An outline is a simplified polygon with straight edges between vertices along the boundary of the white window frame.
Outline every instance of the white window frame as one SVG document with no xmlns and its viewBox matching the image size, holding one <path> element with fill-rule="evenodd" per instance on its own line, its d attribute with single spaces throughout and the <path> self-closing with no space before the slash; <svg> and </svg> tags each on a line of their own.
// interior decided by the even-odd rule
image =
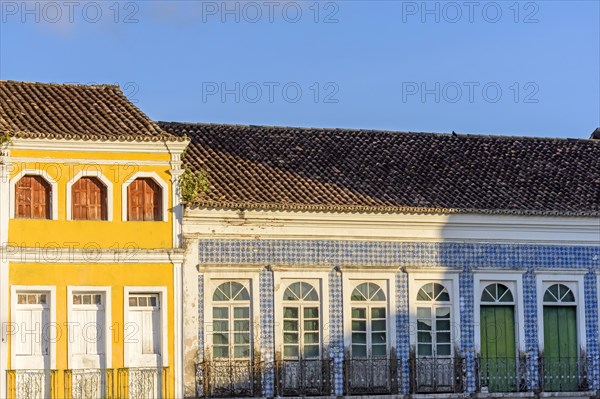
<svg viewBox="0 0 600 399">
<path fill-rule="evenodd" d="M 155 172 L 137 172 L 127 180 L 122 186 L 122 199 L 121 203 L 122 209 L 122 216 L 121 214 L 122 221 L 128 221 L 128 188 L 137 178 L 150 178 L 161 187 L 161 198 L 162 206 L 161 213 L 162 211 L 161 221 L 168 222 L 168 201 L 169 185 Z"/>
<path fill-rule="evenodd" d="M 212 299 L 215 289 L 221 284 L 229 281 L 242 283 L 245 287 L 249 289 L 250 299 L 249 303 L 250 310 L 251 330 L 250 335 L 251 343 L 250 347 L 251 351 L 251 355 L 250 360 L 254 359 L 259 348 L 260 343 L 258 337 L 260 337 L 260 306 L 259 283 L 259 271 L 236 271 L 233 269 L 229 271 L 217 272 L 204 272 L 204 338 L 204 354 L 211 353 L 211 361 L 212 359 L 212 354 L 210 350 L 212 346 L 213 320 L 212 308 L 214 303 Z"/>
<path fill-rule="evenodd" d="M 130 308 L 129 303 L 129 295 L 133 293 L 146 294 L 158 294 L 160 303 L 160 326 L 161 330 L 160 337 L 160 354 L 162 362 L 162 367 L 167 367 L 169 364 L 168 323 L 168 316 L 167 286 L 124 286 L 124 326 L 123 331 L 124 335 L 124 342 L 126 339 L 127 329 L 129 321 L 129 312 Z M 124 343 L 124 363 L 125 367 L 145 367 L 141 365 L 132 364 L 131 358 L 129 355 L 129 346 L 125 341 Z"/>
<path fill-rule="evenodd" d="M 58 184 L 45 170 L 31 169 L 25 169 L 20 172 L 10 180 L 9 209 L 11 219 L 15 219 L 16 209 L 15 210 L 16 192 L 16 185 L 20 179 L 27 175 L 30 175 L 42 177 L 50 186 L 51 191 L 50 200 L 51 201 L 50 208 L 50 220 L 58 220 Z"/>
<path fill-rule="evenodd" d="M 96 177 L 105 185 L 107 198 L 107 221 L 113 221 L 113 183 L 99 170 L 81 170 L 70 180 L 66 183 L 66 220 L 72 221 L 72 187 L 77 181 L 83 177 Z M 103 221 L 101 220 L 93 220 L 96 221 Z"/>
<path fill-rule="evenodd" d="M 356 287 L 361 284 L 367 282 L 378 284 L 385 293 L 387 306 L 386 313 L 386 357 L 389 357 L 392 348 L 397 348 L 396 325 L 397 314 L 396 293 L 396 276 L 397 270 L 392 271 L 388 270 L 374 269 L 371 271 L 361 271 L 342 270 L 343 317 L 344 347 L 351 352 L 352 340 L 352 314 L 351 310 L 352 306 L 351 294 Z"/>
<path fill-rule="evenodd" d="M 318 270 L 303 269 L 302 271 L 294 271 L 290 272 L 282 271 L 274 271 L 274 304 L 275 336 L 275 352 L 281 351 L 281 355 L 283 359 L 283 308 L 285 303 L 294 301 L 284 301 L 283 298 L 285 291 L 290 284 L 297 282 L 306 282 L 312 284 L 319 294 L 320 336 L 320 360 L 325 357 L 325 349 L 329 347 L 329 343 L 330 331 L 325 331 L 325 327 L 330 325 L 330 315 L 329 308 L 330 304 L 329 295 L 330 297 L 328 279 L 329 275 L 328 271 Z"/>
<path fill-rule="evenodd" d="M 17 295 L 21 292 L 31 292 L 46 293 L 49 297 L 50 325 L 55 326 L 55 331 L 57 334 L 53 339 L 49 339 L 50 361 L 50 369 L 56 369 L 56 342 L 58 337 L 60 337 L 60 328 L 56 322 L 56 286 L 37 286 L 11 285 L 11 320 L 12 326 L 17 326 L 16 313 L 17 305 Z M 17 330 L 17 334 L 12 334 L 11 339 L 11 366 L 13 369 L 17 369 L 17 359 L 15 343 L 16 343 L 15 339 L 18 332 Z M 42 337 L 45 332 L 52 332 L 51 328 L 45 329 L 42 325 Z M 25 367 L 26 369 L 31 367 Z"/>
<path fill-rule="evenodd" d="M 422 286 L 428 283 L 438 283 L 443 285 L 449 292 L 451 299 L 450 307 L 451 311 L 451 356 L 456 356 L 456 348 L 461 348 L 461 324 L 459 276 L 461 269 L 435 268 L 429 268 L 425 269 L 417 268 L 404 268 L 408 275 L 409 315 L 409 332 L 411 348 L 416 352 L 417 340 L 417 295 Z"/>
<path fill-rule="evenodd" d="M 577 308 L 577 319 L 576 323 L 578 342 L 578 353 L 585 352 L 587 344 L 585 322 L 585 305 L 584 282 L 584 276 L 588 271 L 584 269 L 576 269 L 572 270 L 539 270 L 534 272 L 536 276 L 537 309 L 538 327 L 538 341 L 539 349 L 542 353 L 544 349 L 544 327 L 543 310 L 544 304 L 543 297 L 547 288 L 551 285 L 558 283 L 566 285 L 574 294 L 576 301 L 575 305 Z"/>
<path fill-rule="evenodd" d="M 516 271 L 480 270 L 474 270 L 474 296 L 475 312 L 474 316 L 475 332 L 475 348 L 477 352 L 481 352 L 481 298 L 484 288 L 490 284 L 497 283 L 504 284 L 510 289 L 513 296 L 515 309 L 515 321 L 517 322 L 515 339 L 517 346 L 516 350 L 523 352 L 526 350 L 525 337 L 524 307 L 523 298 L 523 275 L 526 270 L 515 272 Z"/>
<path fill-rule="evenodd" d="M 78 293 L 98 293 L 103 294 L 104 300 L 104 328 L 102 332 L 104 340 L 105 360 L 106 364 L 104 368 L 112 368 L 112 341 L 113 337 L 112 332 L 112 311 L 111 290 L 111 286 L 67 286 L 67 322 L 69 322 L 74 309 L 73 300 L 73 294 Z M 68 337 L 68 368 L 73 370 L 74 366 L 71 356 L 74 342 Z M 67 334 L 70 334 L 72 329 L 68 327 Z"/>
</svg>

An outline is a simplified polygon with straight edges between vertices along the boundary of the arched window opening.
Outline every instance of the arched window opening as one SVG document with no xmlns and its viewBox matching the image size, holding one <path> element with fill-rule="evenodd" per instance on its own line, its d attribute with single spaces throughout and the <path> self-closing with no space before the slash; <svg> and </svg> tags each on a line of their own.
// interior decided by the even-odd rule
<svg viewBox="0 0 600 399">
<path fill-rule="evenodd" d="M 82 177 L 72 185 L 72 220 L 108 220 L 107 203 L 107 188 L 97 177 Z"/>
<path fill-rule="evenodd" d="M 224 282 L 215 289 L 213 296 L 213 301 L 217 302 L 213 308 L 213 356 L 217 359 L 249 359 L 251 356 L 251 329 L 250 296 L 247 288 L 239 282 Z"/>
<path fill-rule="evenodd" d="M 383 290 L 378 284 L 370 282 L 360 283 L 353 291 L 350 298 L 352 302 L 351 311 L 352 334 L 351 343 L 351 354 L 354 359 L 379 357 L 383 358 L 387 356 L 387 309 L 386 296 Z"/>
<path fill-rule="evenodd" d="M 287 359 L 315 359 L 320 357 L 321 353 L 321 341 L 320 336 L 321 332 L 319 295 L 316 288 L 311 284 L 304 282 L 294 282 L 287 287 L 283 296 L 284 303 L 283 312 L 283 356 Z"/>
<path fill-rule="evenodd" d="M 15 218 L 38 219 L 51 219 L 50 211 L 52 190 L 50 185 L 43 177 L 36 175 L 25 175 L 15 185 Z"/>
<path fill-rule="evenodd" d="M 427 283 L 420 288 L 417 295 L 417 356 L 422 357 L 435 357 L 448 358 L 452 356 L 452 333 L 451 329 L 452 321 L 452 317 L 450 295 L 446 287 L 438 283 Z"/>
<path fill-rule="evenodd" d="M 163 220 L 162 209 L 162 188 L 151 178 L 138 178 L 131 183 L 127 188 L 128 206 L 128 221 L 158 221 Z"/>
</svg>

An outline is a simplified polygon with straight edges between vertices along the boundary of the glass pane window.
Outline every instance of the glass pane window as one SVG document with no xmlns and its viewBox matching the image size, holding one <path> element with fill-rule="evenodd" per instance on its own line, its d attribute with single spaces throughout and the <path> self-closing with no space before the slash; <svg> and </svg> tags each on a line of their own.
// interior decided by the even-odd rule
<svg viewBox="0 0 600 399">
<path fill-rule="evenodd" d="M 17 293 L 17 303 L 21 305 L 22 304 L 37 305 L 47 305 L 47 294 L 43 293 Z"/>
<path fill-rule="evenodd" d="M 576 302 L 574 294 L 570 288 L 563 284 L 554 284 L 547 288 L 543 298 L 544 302 L 549 303 L 566 303 L 575 304 Z"/>
<path fill-rule="evenodd" d="M 426 283 L 419 290 L 416 298 L 418 305 L 416 310 L 417 332 L 417 356 L 424 357 L 452 357 L 452 335 L 451 331 L 452 321 L 451 316 L 450 295 L 448 290 L 443 284 L 437 283 Z M 494 287 L 494 292 L 485 290 L 484 295 L 497 296 L 497 291 Z"/>
<path fill-rule="evenodd" d="M 491 303 L 506 304 L 514 302 L 513 296 L 511 291 L 506 285 L 499 283 L 488 284 L 484 289 L 481 297 L 481 301 L 487 303 L 485 304 Z"/>
<path fill-rule="evenodd" d="M 159 301 L 158 294 L 139 294 L 135 293 L 129 295 L 129 306 L 132 307 L 151 307 L 149 308 L 159 307 Z M 81 295 L 81 299 L 77 298 L 77 300 L 81 300 L 83 304 L 89 304 L 98 300 L 102 300 L 94 296 L 89 298 L 86 298 L 87 295 Z M 74 301 L 76 300 L 74 295 Z"/>
<path fill-rule="evenodd" d="M 387 308 L 384 302 L 386 298 L 385 292 L 377 283 L 367 282 L 358 285 L 353 291 L 350 298 L 353 302 L 351 309 L 351 357 L 356 358 L 387 357 L 387 352 L 388 335 L 387 330 Z"/>
<path fill-rule="evenodd" d="M 434 306 L 430 307 L 417 307 L 417 356 L 433 356 L 448 357 L 452 355 L 451 316 L 451 308 L 448 306 Z"/>
<path fill-rule="evenodd" d="M 287 287 L 283 295 L 284 304 L 283 309 L 283 357 L 289 359 L 300 359 L 298 358 L 312 359 L 320 357 L 321 339 L 320 312 L 319 293 L 313 285 L 306 282 L 294 282 Z"/>
<path fill-rule="evenodd" d="M 217 359 L 247 359 L 251 357 L 251 349 L 252 345 L 251 334 L 251 316 L 248 290 L 241 283 L 235 282 L 225 282 L 218 286 L 213 294 L 213 300 L 215 304 L 212 309 L 212 316 L 213 320 L 212 329 L 212 345 L 213 357 Z"/>
</svg>

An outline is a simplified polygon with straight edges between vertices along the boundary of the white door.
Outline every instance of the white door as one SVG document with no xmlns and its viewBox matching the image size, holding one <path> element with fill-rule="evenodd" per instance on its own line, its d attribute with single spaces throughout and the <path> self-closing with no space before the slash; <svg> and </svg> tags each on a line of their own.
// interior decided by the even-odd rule
<svg viewBox="0 0 600 399">
<path fill-rule="evenodd" d="M 50 388 L 50 347 L 48 334 L 50 325 L 49 294 L 37 292 L 18 292 L 15 311 L 16 333 L 13 337 L 14 342 L 12 346 L 15 353 L 15 363 L 12 367 L 16 370 L 17 398 L 23 398 L 41 399 L 48 397 Z"/>
<path fill-rule="evenodd" d="M 69 316 L 71 323 L 69 342 L 70 346 L 70 367 L 72 371 L 72 398 L 103 398 L 105 382 L 105 374 L 102 370 L 106 368 L 105 355 L 105 337 L 106 333 L 105 322 L 105 299 L 102 293 L 76 292 L 71 295 L 71 312 Z"/>
<path fill-rule="evenodd" d="M 128 322 L 125 328 L 125 343 L 128 349 L 129 373 L 129 398 L 144 398 L 148 399 L 160 397 L 161 389 L 162 364 L 161 325 L 161 306 L 159 294 L 131 293 L 128 299 Z"/>
</svg>

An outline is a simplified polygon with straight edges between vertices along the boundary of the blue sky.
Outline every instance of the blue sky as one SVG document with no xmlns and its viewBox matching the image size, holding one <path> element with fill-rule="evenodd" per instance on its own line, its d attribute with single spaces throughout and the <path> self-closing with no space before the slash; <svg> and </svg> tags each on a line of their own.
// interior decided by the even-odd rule
<svg viewBox="0 0 600 399">
<path fill-rule="evenodd" d="M 600 123 L 600 9 L 598 1 L 454 1 L 250 1 L 14 1 L 0 0 L 0 79 L 50 82 L 115 83 L 148 115 L 157 120 L 272 125 L 357 128 L 587 138 Z"/>
</svg>

